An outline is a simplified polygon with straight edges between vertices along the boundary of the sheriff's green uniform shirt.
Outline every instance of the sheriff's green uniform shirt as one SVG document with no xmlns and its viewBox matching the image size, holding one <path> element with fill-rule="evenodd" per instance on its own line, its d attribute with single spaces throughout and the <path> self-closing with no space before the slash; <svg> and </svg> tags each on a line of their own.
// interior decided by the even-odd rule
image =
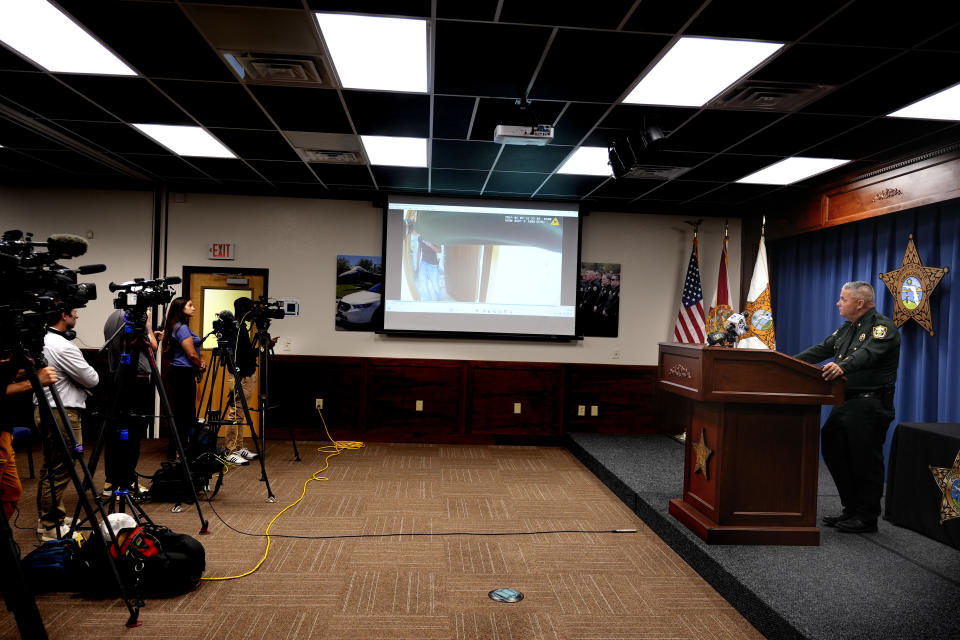
<svg viewBox="0 0 960 640">
<path fill-rule="evenodd" d="M 900 340 L 899 330 L 891 320 L 873 308 L 855 322 L 847 322 L 821 343 L 813 346 L 796 355 L 795 358 L 811 363 L 816 363 L 832 358 L 841 368 L 847 378 L 846 392 L 878 389 L 895 384 L 899 362 Z"/>
</svg>

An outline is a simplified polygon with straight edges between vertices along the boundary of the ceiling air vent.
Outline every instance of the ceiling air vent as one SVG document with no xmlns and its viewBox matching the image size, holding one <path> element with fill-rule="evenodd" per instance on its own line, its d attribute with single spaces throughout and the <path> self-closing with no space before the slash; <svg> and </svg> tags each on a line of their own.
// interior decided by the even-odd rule
<svg viewBox="0 0 960 640">
<path fill-rule="evenodd" d="M 835 86 L 803 83 L 748 81 L 737 85 L 714 99 L 706 106 L 716 108 L 738 110 L 790 112 L 796 111 L 835 90 Z"/>
<path fill-rule="evenodd" d="M 243 82 L 259 84 L 288 85 L 302 85 L 331 88 L 335 87 L 327 66 L 322 57 L 272 54 L 242 53 L 224 52 L 223 56 Z"/>
<path fill-rule="evenodd" d="M 353 151 L 313 149 L 298 148 L 298 151 L 303 159 L 308 162 L 343 164 L 359 164 L 363 163 L 363 158 L 360 152 Z"/>
</svg>

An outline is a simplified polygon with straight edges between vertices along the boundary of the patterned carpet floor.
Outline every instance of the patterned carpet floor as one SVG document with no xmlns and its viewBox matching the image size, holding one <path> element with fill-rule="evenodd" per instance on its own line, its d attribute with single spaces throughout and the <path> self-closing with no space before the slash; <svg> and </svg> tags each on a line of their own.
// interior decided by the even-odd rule
<svg viewBox="0 0 960 640">
<path fill-rule="evenodd" d="M 193 505 L 173 514 L 169 503 L 144 503 L 143 509 L 155 522 L 197 537 L 206 549 L 206 578 L 196 590 L 176 598 L 148 600 L 140 613 L 142 627 L 125 629 L 127 610 L 120 600 L 93 600 L 58 592 L 36 598 L 50 639 L 141 638 L 388 640 L 532 640 L 749 639 L 763 637 L 564 448 L 462 445 L 372 444 L 331 457 L 328 469 L 318 443 L 298 443 L 303 461 L 295 462 L 290 442 L 270 441 L 265 465 L 276 502 L 269 502 L 258 464 L 228 472 L 221 493 L 200 507 L 209 522 L 209 534 L 199 535 L 200 519 Z M 18 460 L 25 491 L 14 533 L 24 555 L 36 545 L 35 524 L 36 480 L 28 480 L 25 459 Z M 164 441 L 146 441 L 138 469 L 144 474 L 156 469 L 165 450 Z M 487 594 L 497 588 L 513 588 L 525 594 L 519 603 L 494 602 Z M 18 638 L 12 613 L 0 610 L 0 638 Z M 271 533 L 293 537 L 262 537 L 269 525 Z M 613 529 L 636 529 L 636 533 L 612 533 Z"/>
</svg>

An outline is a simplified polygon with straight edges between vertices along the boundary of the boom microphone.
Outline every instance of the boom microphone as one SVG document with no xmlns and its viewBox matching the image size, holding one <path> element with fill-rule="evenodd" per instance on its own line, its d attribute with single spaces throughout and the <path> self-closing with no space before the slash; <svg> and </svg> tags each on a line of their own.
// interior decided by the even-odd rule
<svg viewBox="0 0 960 640">
<path fill-rule="evenodd" d="M 176 284 L 180 284 L 183 280 L 179 277 L 175 276 L 169 276 L 164 278 L 164 282 L 169 285 Z"/>
<path fill-rule="evenodd" d="M 80 236 L 69 234 L 58 234 L 48 237 L 46 244 L 50 253 L 55 255 L 59 258 L 70 258 L 79 256 L 86 253 L 88 245 L 86 240 Z"/>
<path fill-rule="evenodd" d="M 102 264 L 93 264 L 89 265 L 85 265 L 79 266 L 76 270 L 78 274 L 82 275 L 86 275 L 90 274 L 103 272 L 107 269 L 106 265 Z"/>
</svg>

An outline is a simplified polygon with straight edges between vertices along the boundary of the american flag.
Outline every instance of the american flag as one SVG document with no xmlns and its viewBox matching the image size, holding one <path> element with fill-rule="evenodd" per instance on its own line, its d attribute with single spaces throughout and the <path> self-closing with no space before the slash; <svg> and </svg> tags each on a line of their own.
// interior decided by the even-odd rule
<svg viewBox="0 0 960 640">
<path fill-rule="evenodd" d="M 705 325 L 705 316 L 702 304 L 703 299 L 699 267 L 698 263 L 697 238 L 694 239 L 683 290 L 681 304 L 674 330 L 676 341 L 682 343 L 704 343 L 706 334 Z"/>
</svg>

